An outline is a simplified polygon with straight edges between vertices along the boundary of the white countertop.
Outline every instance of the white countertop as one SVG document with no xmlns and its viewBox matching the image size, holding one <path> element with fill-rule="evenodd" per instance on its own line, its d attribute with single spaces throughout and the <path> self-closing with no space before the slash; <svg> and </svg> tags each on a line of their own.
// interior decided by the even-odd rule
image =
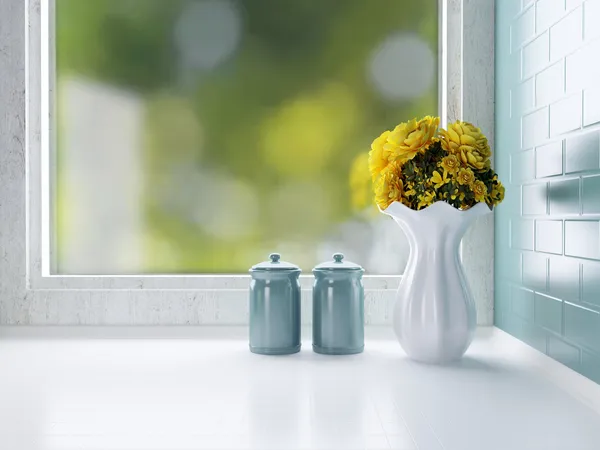
<svg viewBox="0 0 600 450">
<path fill-rule="evenodd" d="M 497 329 L 481 329 L 463 361 L 451 366 L 441 367 L 418 364 L 407 359 L 388 328 L 368 328 L 365 353 L 351 356 L 325 356 L 312 353 L 309 330 L 304 329 L 303 351 L 296 355 L 272 357 L 249 353 L 246 328 L 0 328 L 0 450 L 245 449 L 336 449 L 505 450 L 554 449 L 577 450 L 598 449 L 600 444 L 600 415 L 539 373 L 539 358 L 522 344 Z"/>
</svg>

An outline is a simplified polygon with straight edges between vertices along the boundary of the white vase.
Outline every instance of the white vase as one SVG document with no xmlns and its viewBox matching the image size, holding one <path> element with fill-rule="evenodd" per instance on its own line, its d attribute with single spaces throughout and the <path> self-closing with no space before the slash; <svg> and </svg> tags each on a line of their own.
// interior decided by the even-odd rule
<svg viewBox="0 0 600 450">
<path fill-rule="evenodd" d="M 476 307 L 460 260 L 459 249 L 460 241 L 471 223 L 478 217 L 491 211 L 485 203 L 479 203 L 467 210 L 461 211 L 444 202 L 439 201 L 420 211 L 413 210 L 398 202 L 392 203 L 383 213 L 392 217 L 400 226 L 408 238 L 411 250 L 409 259 L 397 292 L 393 318 L 394 330 L 400 344 L 410 358 L 423 362 L 440 364 L 459 359 L 471 344 L 476 326 Z"/>
</svg>

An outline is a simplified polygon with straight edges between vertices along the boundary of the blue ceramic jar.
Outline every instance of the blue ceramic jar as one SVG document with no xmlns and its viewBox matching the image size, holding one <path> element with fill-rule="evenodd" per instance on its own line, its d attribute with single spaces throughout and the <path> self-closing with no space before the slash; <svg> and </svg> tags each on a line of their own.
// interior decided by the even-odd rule
<svg viewBox="0 0 600 450">
<path fill-rule="evenodd" d="M 301 292 L 299 278 L 301 271 L 298 266 L 281 260 L 279 254 L 274 253 L 270 255 L 270 260 L 253 266 L 250 270 L 252 279 L 250 284 L 249 297 L 250 332 L 249 339 L 250 350 L 254 353 L 273 355 L 291 354 L 300 351 L 301 343 L 300 323 L 301 319 Z"/>
<path fill-rule="evenodd" d="M 361 266 L 350 262 L 343 262 L 344 254 L 338 253 L 333 256 L 334 261 L 317 265 L 313 270 L 315 278 L 313 289 L 313 350 L 318 353 L 336 355 L 361 353 L 364 348 L 364 289 L 362 281 L 364 270 Z"/>
</svg>

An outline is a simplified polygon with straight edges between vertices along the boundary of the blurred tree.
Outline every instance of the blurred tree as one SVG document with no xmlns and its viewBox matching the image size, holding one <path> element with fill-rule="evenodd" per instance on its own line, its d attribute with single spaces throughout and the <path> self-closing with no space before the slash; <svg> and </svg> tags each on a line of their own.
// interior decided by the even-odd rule
<svg viewBox="0 0 600 450">
<path fill-rule="evenodd" d="M 382 97 L 367 75 L 373 53 L 388 36 L 399 31 L 418 34 L 437 56 L 437 0 L 85 0 L 56 0 L 57 62 L 59 81 L 70 76 L 83 77 L 143 94 L 147 100 L 144 172 L 147 231 L 147 263 L 140 272 L 242 272 L 270 251 L 294 242 L 301 244 L 297 254 L 285 255 L 290 259 L 317 262 L 316 246 L 337 225 L 354 216 L 347 176 L 357 155 L 368 150 L 373 138 L 404 119 L 437 112 L 437 89 L 436 85 L 415 100 L 390 101 Z M 209 71 L 186 66 L 182 61 L 184 49 L 177 47 L 176 27 L 191 5 L 203 2 L 226 4 L 240 17 L 241 39 L 234 52 Z M 227 198 L 223 191 L 206 192 L 206 185 L 177 183 L 180 166 L 191 166 L 199 173 L 223 173 L 246 184 L 258 199 L 258 226 L 243 237 L 216 237 L 191 210 L 207 208 L 208 196 Z M 304 196 L 295 194 L 298 183 L 305 183 Z M 278 208 L 287 215 L 285 221 L 275 220 Z M 179 197 L 182 207 L 172 208 L 173 196 Z M 58 213 L 65 216 L 69 206 L 59 204 Z M 168 248 L 169 258 L 161 259 L 159 253 Z M 203 41 L 203 47 L 220 43 Z M 298 227 L 289 225 L 299 221 L 305 225 Z M 400 67 L 412 61 L 399 61 Z M 290 192 L 286 198 L 277 192 Z"/>
</svg>

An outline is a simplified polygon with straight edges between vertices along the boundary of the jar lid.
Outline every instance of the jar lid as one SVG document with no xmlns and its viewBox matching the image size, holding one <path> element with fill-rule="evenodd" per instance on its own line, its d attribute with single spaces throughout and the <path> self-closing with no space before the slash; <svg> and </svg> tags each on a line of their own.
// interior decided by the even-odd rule
<svg viewBox="0 0 600 450">
<path fill-rule="evenodd" d="M 333 262 L 325 262 L 320 264 L 313 268 L 313 271 L 342 270 L 364 270 L 361 266 L 355 263 L 347 261 L 343 261 L 344 255 L 341 253 L 337 253 L 333 255 Z"/>
<path fill-rule="evenodd" d="M 270 260 L 262 262 L 253 266 L 249 271 L 261 271 L 284 270 L 301 270 L 298 266 L 288 262 L 280 260 L 280 254 L 276 253 L 273 253 L 269 255 Z"/>
</svg>

